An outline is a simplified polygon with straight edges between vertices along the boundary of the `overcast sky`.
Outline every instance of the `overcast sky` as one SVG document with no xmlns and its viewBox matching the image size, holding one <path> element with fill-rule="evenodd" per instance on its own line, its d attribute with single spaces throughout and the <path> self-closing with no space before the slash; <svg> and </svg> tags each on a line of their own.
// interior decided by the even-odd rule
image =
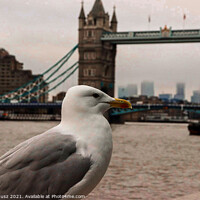
<svg viewBox="0 0 200 200">
<path fill-rule="evenodd" d="M 78 17 L 81 5 L 81 0 L 0 0 L 0 46 L 8 50 L 11 54 L 16 55 L 17 60 L 24 63 L 24 69 L 30 69 L 35 73 L 42 73 L 68 52 L 72 48 L 78 43 Z M 116 85 L 124 85 L 134 83 L 138 84 L 139 90 L 142 80 L 154 81 L 156 95 L 160 93 L 175 93 L 177 82 L 186 82 L 187 99 L 191 96 L 193 90 L 200 89 L 200 43 L 195 44 L 174 44 L 140 45 L 122 45 L 117 47 L 116 74 Z M 118 22 L 118 31 L 158 30 L 165 25 L 170 26 L 174 29 L 200 29 L 200 0 L 109 0 L 102 0 L 106 12 L 112 15 L 114 5 L 116 6 L 116 10 Z M 67 90 L 67 88 L 77 83 L 77 74 L 56 91 Z M 87 15 L 94 4 L 94 0 L 84 0 L 84 7 Z M 79 58 L 77 52 L 70 61 L 69 66 Z M 185 25 L 183 25 L 183 16 L 184 12 L 186 15 Z M 150 26 L 148 23 L 148 15 L 152 16 Z"/>
</svg>

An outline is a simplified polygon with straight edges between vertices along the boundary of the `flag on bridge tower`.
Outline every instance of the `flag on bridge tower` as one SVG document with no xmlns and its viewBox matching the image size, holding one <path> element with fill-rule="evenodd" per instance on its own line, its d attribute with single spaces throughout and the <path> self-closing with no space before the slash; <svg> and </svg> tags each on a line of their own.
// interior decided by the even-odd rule
<svg viewBox="0 0 200 200">
<path fill-rule="evenodd" d="M 148 29 L 150 29 L 151 17 L 149 14 L 148 19 Z"/>
<path fill-rule="evenodd" d="M 184 30 L 185 26 L 186 14 L 184 12 L 183 19 L 183 28 Z"/>
<path fill-rule="evenodd" d="M 151 21 L 151 16 L 149 14 L 148 19 L 149 24 Z"/>
<path fill-rule="evenodd" d="M 186 20 L 186 14 L 184 14 L 183 17 L 184 20 Z"/>
</svg>

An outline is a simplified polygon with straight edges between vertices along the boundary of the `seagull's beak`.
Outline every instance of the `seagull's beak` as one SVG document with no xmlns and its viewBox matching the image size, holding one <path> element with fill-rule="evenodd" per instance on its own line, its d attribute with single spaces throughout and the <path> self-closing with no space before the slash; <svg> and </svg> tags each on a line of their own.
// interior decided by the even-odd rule
<svg viewBox="0 0 200 200">
<path fill-rule="evenodd" d="M 113 98 L 116 99 L 108 103 L 112 106 L 110 107 L 119 108 L 128 108 L 132 109 L 132 107 L 131 103 L 123 99 L 121 99 Z"/>
</svg>

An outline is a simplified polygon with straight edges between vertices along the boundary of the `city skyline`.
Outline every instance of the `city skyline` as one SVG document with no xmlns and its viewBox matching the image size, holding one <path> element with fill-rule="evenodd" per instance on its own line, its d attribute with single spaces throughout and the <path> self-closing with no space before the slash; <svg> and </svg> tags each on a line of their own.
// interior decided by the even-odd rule
<svg viewBox="0 0 200 200">
<path fill-rule="evenodd" d="M 31 69 L 35 73 L 40 73 L 53 64 L 69 51 L 78 41 L 78 16 L 81 8 L 80 1 L 55 1 L 51 0 L 42 2 L 37 0 L 24 0 L 18 1 L 14 0 L 10 2 L 3 0 L 0 3 L 0 19 L 2 26 L 0 31 L 1 45 L 12 54 L 16 55 L 19 60 L 24 63 L 25 69 Z M 176 93 L 172 90 L 174 83 L 183 81 L 187 84 L 186 91 L 188 100 L 192 94 L 193 90 L 200 90 L 199 65 L 200 61 L 198 57 L 200 46 L 199 44 L 166 44 L 164 45 L 126 45 L 117 47 L 116 80 L 117 85 L 128 84 L 134 81 L 137 85 L 144 79 L 153 80 L 155 85 L 159 85 L 158 93 Z M 186 13 L 185 29 L 194 28 L 200 28 L 199 22 L 200 18 L 197 7 L 200 3 L 194 0 L 189 3 L 186 0 L 174 2 L 170 0 L 158 2 L 154 0 L 150 2 L 146 0 L 142 1 L 130 0 L 123 1 L 115 0 L 109 2 L 102 0 L 105 10 L 111 16 L 115 4 L 118 23 L 118 31 L 156 30 L 165 25 L 172 26 L 173 29 L 183 29 L 183 14 Z M 94 2 L 93 0 L 84 0 L 84 7 L 87 15 L 90 11 Z M 70 83 L 68 82 L 58 90 L 67 90 L 67 88 L 77 83 L 77 77 L 73 77 Z M 78 59 L 78 53 L 72 58 L 72 63 Z M 148 16 L 151 15 L 151 25 L 148 24 Z M 119 8 L 123 6 L 126 12 L 122 12 Z"/>
<path fill-rule="evenodd" d="M 184 92 L 187 87 L 184 82 L 178 82 L 174 84 L 174 88 L 173 88 L 175 92 L 173 93 L 164 93 L 166 92 L 158 93 L 156 91 L 156 86 L 155 86 L 153 81 L 149 80 L 144 80 L 138 85 L 134 83 L 133 83 L 126 85 L 122 85 L 118 86 L 118 97 L 128 97 L 132 96 L 132 97 L 136 96 L 145 95 L 150 97 L 151 96 L 156 96 L 160 98 L 161 99 L 172 99 L 187 100 L 190 102 L 196 103 L 200 103 L 200 90 L 194 90 L 192 91 L 192 95 L 187 99 L 184 97 L 188 95 Z M 147 84 L 149 83 L 151 85 L 150 90 L 155 94 L 153 95 L 148 95 L 149 92 L 144 91 L 142 92 L 142 86 L 144 83 Z M 145 94 L 141 94 L 143 93 L 147 93 Z M 141 87 L 138 87 L 139 86 Z M 141 92 L 138 92 L 139 91 Z"/>
</svg>

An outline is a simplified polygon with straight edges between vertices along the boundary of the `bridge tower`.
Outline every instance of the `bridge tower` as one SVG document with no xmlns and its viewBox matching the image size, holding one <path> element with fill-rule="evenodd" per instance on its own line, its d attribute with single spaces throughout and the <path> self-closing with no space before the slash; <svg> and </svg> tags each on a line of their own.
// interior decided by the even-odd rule
<svg viewBox="0 0 200 200">
<path fill-rule="evenodd" d="M 87 85 L 95 87 L 105 92 L 110 95 L 114 95 L 115 70 L 116 45 L 106 42 L 101 41 L 101 37 L 104 32 L 117 32 L 117 20 L 115 11 L 114 7 L 113 15 L 111 21 L 109 19 L 109 14 L 105 12 L 103 5 L 101 0 L 95 0 L 95 2 L 92 9 L 89 13 L 86 19 L 83 4 L 82 5 L 79 17 L 79 85 Z"/>
</svg>

